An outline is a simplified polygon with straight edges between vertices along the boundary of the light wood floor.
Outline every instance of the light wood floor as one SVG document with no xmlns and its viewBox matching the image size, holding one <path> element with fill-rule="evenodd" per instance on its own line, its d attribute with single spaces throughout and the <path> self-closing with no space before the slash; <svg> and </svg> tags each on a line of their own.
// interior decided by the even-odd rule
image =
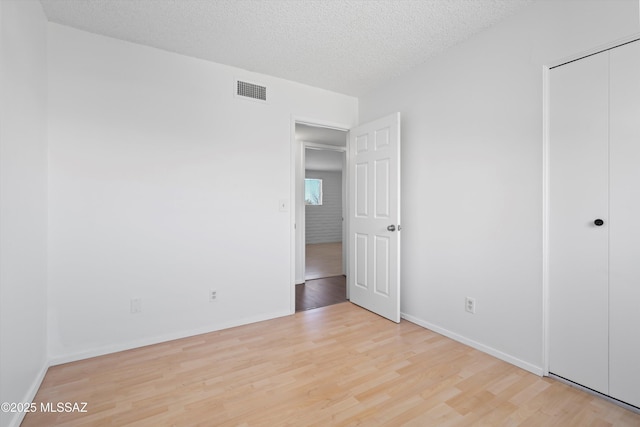
<svg viewBox="0 0 640 427">
<path fill-rule="evenodd" d="M 306 245 L 305 254 L 305 280 L 337 276 L 343 274 L 342 257 L 342 242 L 336 242 L 330 243 L 310 244 Z"/>
<path fill-rule="evenodd" d="M 550 379 L 541 378 L 492 357 L 406 321 L 395 324 L 347 302 L 272 320 L 49 368 L 35 402 L 88 402 L 87 413 L 28 413 L 22 426 L 196 426 L 477 426 L 640 426 L 640 416 L 606 401 Z"/>
</svg>

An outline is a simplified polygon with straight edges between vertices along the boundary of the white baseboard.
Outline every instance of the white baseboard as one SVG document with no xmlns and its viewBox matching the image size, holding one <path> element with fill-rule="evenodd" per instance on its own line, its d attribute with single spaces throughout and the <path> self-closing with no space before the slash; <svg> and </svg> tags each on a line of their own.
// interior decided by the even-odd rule
<svg viewBox="0 0 640 427">
<path fill-rule="evenodd" d="M 212 327 L 199 328 L 192 330 L 146 338 L 138 340 L 96 348 L 84 351 L 62 355 L 58 355 L 51 358 L 49 362 L 51 367 L 52 366 L 68 363 L 90 358 L 132 349 L 179 339 L 244 325 L 291 315 L 292 313 L 287 310 L 264 315 L 246 318 L 235 321 L 218 324 Z"/>
<path fill-rule="evenodd" d="M 23 398 L 20 402 L 33 402 L 34 399 L 43 381 L 48 369 L 50 365 L 45 361 L 38 374 L 25 394 Z M 14 413 L 13 417 L 9 421 L 8 427 L 19 427 L 23 420 L 27 412 L 21 412 L 19 413 Z"/>
<path fill-rule="evenodd" d="M 543 376 L 544 372 L 543 367 L 535 365 L 517 358 L 493 348 L 443 328 L 410 315 L 401 312 L 401 317 L 409 322 L 414 323 L 425 328 L 464 344 L 502 360 L 539 376 Z"/>
</svg>

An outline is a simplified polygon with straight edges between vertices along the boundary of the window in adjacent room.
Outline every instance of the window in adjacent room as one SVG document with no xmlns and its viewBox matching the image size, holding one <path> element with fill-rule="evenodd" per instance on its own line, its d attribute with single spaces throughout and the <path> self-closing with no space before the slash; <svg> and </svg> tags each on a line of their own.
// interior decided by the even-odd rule
<svg viewBox="0 0 640 427">
<path fill-rule="evenodd" d="M 322 179 L 305 179 L 305 205 L 322 205 L 323 202 L 322 197 Z"/>
</svg>

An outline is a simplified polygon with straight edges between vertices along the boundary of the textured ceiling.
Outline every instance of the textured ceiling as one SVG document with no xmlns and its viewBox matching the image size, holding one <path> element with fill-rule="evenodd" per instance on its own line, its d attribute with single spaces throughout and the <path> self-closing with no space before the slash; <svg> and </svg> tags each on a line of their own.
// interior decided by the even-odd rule
<svg viewBox="0 0 640 427">
<path fill-rule="evenodd" d="M 533 0 L 40 0 L 50 21 L 95 33 L 237 67 L 351 95 L 358 96 L 426 61 L 431 57 L 500 21 Z"/>
</svg>

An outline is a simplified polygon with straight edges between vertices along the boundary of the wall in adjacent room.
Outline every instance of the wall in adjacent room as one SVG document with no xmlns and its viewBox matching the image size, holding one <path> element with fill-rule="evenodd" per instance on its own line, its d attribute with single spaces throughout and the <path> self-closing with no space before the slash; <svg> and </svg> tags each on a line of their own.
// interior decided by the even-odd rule
<svg viewBox="0 0 640 427">
<path fill-rule="evenodd" d="M 402 311 L 405 317 L 444 334 L 468 343 L 537 373 L 542 373 L 543 358 L 542 211 L 543 65 L 640 32 L 637 0 L 606 1 L 539 1 L 494 27 L 434 58 L 419 68 L 360 98 L 360 123 L 394 112 L 402 112 Z M 476 298 L 476 315 L 465 312 L 465 297 Z"/>
<path fill-rule="evenodd" d="M 324 171 L 306 170 L 305 178 L 313 178 L 322 179 L 323 185 L 323 204 L 319 206 L 306 205 L 305 209 L 306 211 L 305 220 L 305 236 L 306 244 L 342 242 L 342 172 L 338 171 Z"/>
<path fill-rule="evenodd" d="M 46 328 L 46 279 L 47 167 L 46 108 L 46 49 L 47 21 L 39 2 L 28 0 L 1 0 L 0 6 L 0 257 L 0 402 L 29 402 L 34 396 L 48 366 Z M 23 414 L 1 411 L 0 426 L 19 425 Z"/>
<path fill-rule="evenodd" d="M 292 306 L 292 212 L 280 212 L 280 200 L 291 200 L 293 119 L 302 117 L 351 126 L 357 121 L 357 99 L 296 83 L 80 31 L 55 24 L 49 24 L 50 263 L 49 344 L 54 363 L 289 314 Z M 263 103 L 234 96 L 236 78 L 267 86 L 268 102 Z M 141 313 L 131 314 L 130 300 L 140 299 Z M 209 290 L 217 290 L 217 300 L 209 303 Z"/>
</svg>

